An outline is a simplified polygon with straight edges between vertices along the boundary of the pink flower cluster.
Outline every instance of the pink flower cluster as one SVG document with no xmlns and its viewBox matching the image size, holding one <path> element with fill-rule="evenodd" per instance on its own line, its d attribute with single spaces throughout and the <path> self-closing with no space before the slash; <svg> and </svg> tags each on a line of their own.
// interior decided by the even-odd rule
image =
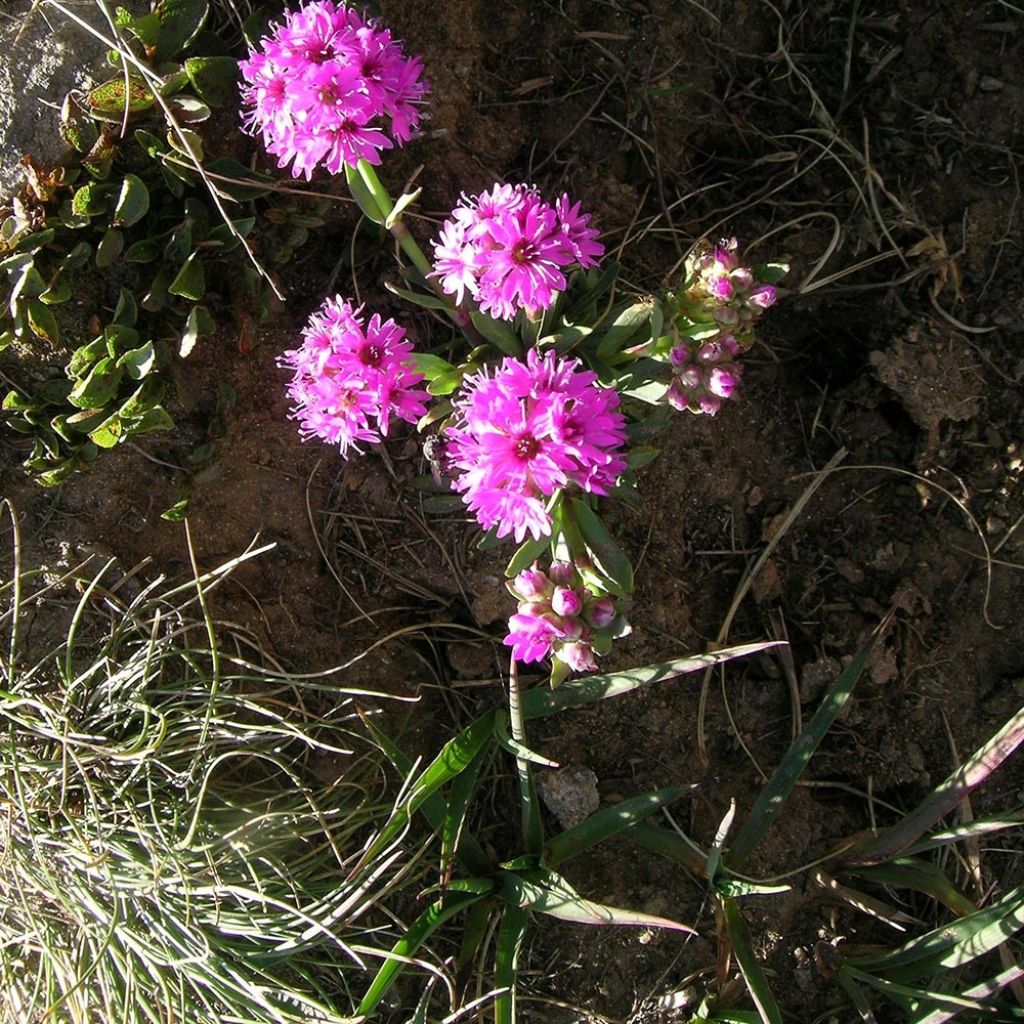
<svg viewBox="0 0 1024 1024">
<path fill-rule="evenodd" d="M 742 366 L 735 361 L 740 352 L 740 346 L 733 336 L 720 334 L 703 343 L 694 353 L 686 344 L 679 344 L 672 349 L 669 356 L 673 374 L 667 395 L 668 403 L 678 410 L 715 415 L 721 407 L 722 400 L 732 397 L 742 378 Z"/>
<path fill-rule="evenodd" d="M 261 134 L 268 152 L 278 158 L 280 168 L 292 163 L 291 175 L 309 178 L 320 164 L 334 174 L 362 159 L 379 165 L 380 151 L 409 140 L 419 122 L 419 106 L 428 91 L 419 57 L 405 57 L 402 42 L 393 39 L 390 32 L 347 6 L 343 1 L 315 0 L 285 14 L 284 19 L 240 65 L 242 76 L 243 123 L 248 132 Z"/>
<path fill-rule="evenodd" d="M 758 282 L 752 269 L 740 265 L 737 239 L 731 238 L 720 241 L 712 248 L 699 251 L 687 260 L 686 267 L 690 298 L 698 303 L 703 312 L 710 315 L 721 330 L 739 337 L 742 348 L 747 348 L 752 341 L 752 321 L 776 301 L 776 289 L 770 284 Z"/>
<path fill-rule="evenodd" d="M 550 655 L 560 659 L 573 671 L 590 671 L 597 668 L 592 643 L 595 631 L 608 630 L 619 616 L 615 601 L 607 595 L 594 595 L 585 588 L 570 562 L 553 561 L 546 573 L 535 566 L 522 572 L 506 584 L 518 603 L 517 613 L 509 619 L 509 633 L 503 644 L 512 648 L 512 657 L 523 662 L 538 662 Z M 618 635 L 628 631 L 628 627 L 622 626 Z"/>
<path fill-rule="evenodd" d="M 565 268 L 575 265 L 585 268 L 594 267 L 604 251 L 596 229 L 589 227 L 590 215 L 581 213 L 581 204 L 563 194 L 552 208 L 530 185 L 495 185 L 489 192 L 463 199 L 443 226 L 438 239 L 434 241 L 434 273 L 446 293 L 454 295 L 460 305 L 467 291 L 482 311 L 500 320 L 512 319 L 520 308 L 531 314 L 551 307 L 557 293 L 566 290 Z"/>
<path fill-rule="evenodd" d="M 625 424 L 616 390 L 599 387 L 596 374 L 579 369 L 579 360 L 565 360 L 550 350 L 543 356 L 531 348 L 525 362 L 507 357 L 491 376 L 486 369 L 466 379 L 455 401 L 455 424 L 446 429 L 445 463 L 455 477 L 452 485 L 485 530 L 496 526 L 498 538 L 512 534 L 520 543 L 528 531 L 536 540 L 552 531 L 545 498 L 572 484 L 594 494 L 607 494 L 627 465 L 619 451 L 625 440 Z"/>
<path fill-rule="evenodd" d="M 407 365 L 414 346 L 405 339 L 405 331 L 391 320 L 383 321 L 375 313 L 364 326 L 361 307 L 354 309 L 348 301 L 338 296 L 324 301 L 303 330 L 301 347 L 282 354 L 278 364 L 295 372 L 286 390 L 295 404 L 293 412 L 305 437 L 317 437 L 339 446 L 342 456 L 347 458 L 349 447 L 359 451 L 358 442 L 377 443 L 388 433 L 391 416 L 413 423 L 424 414 L 429 397 L 424 389 L 417 387 L 424 377 Z"/>
</svg>

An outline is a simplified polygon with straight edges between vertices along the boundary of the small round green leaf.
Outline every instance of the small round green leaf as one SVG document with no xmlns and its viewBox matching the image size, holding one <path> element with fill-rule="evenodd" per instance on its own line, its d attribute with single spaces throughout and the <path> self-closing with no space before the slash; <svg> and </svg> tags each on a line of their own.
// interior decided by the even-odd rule
<svg viewBox="0 0 1024 1024">
<path fill-rule="evenodd" d="M 149 209 L 150 202 L 148 189 L 141 179 L 133 174 L 127 174 L 122 184 L 113 215 L 112 226 L 117 227 L 126 227 L 135 224 L 145 216 Z"/>
</svg>

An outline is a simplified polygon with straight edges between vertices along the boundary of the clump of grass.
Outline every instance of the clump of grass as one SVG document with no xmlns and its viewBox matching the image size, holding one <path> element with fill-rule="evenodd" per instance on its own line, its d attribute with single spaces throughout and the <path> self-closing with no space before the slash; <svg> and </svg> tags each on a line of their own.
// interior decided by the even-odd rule
<svg viewBox="0 0 1024 1024">
<path fill-rule="evenodd" d="M 206 592 L 231 569 L 229 565 L 176 588 L 158 580 L 125 599 L 131 585 L 111 564 L 55 581 L 23 567 L 14 516 L 15 570 L 0 586 L 0 675 L 0 985 L 5 993 L 0 1020 L 20 1024 L 37 1021 L 335 1022 L 349 1019 L 378 960 L 393 943 L 389 919 L 374 909 L 384 892 L 416 879 L 417 857 L 406 849 L 405 829 L 389 829 L 386 843 L 377 842 L 377 825 L 391 816 L 392 804 L 382 802 L 376 751 L 362 737 L 357 704 L 374 697 L 260 667 L 257 644 L 239 628 L 220 624 L 211 616 Z"/>
</svg>

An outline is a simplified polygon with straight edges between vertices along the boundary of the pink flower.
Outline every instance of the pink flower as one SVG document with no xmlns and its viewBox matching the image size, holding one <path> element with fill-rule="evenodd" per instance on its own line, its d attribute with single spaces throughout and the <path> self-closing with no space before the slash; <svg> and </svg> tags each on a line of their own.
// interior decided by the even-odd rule
<svg viewBox="0 0 1024 1024">
<path fill-rule="evenodd" d="M 559 659 L 573 671 L 590 671 L 596 669 L 595 644 L 605 651 L 611 639 L 627 634 L 631 630 L 621 617 L 614 599 L 603 593 L 593 593 L 586 589 L 576 567 L 567 562 L 552 562 L 546 573 L 535 566 L 505 584 L 519 598 L 517 612 L 510 617 L 504 644 L 512 648 L 513 658 L 525 662 L 536 662 L 548 657 Z M 559 584 L 552 590 L 551 583 L 557 579 Z M 537 585 L 540 580 L 544 581 L 543 588 Z"/>
<path fill-rule="evenodd" d="M 551 532 L 546 499 L 571 484 L 595 494 L 607 493 L 627 466 L 619 451 L 625 439 L 625 425 L 616 391 L 598 386 L 596 374 L 578 369 L 579 360 L 564 360 L 551 350 L 543 356 L 531 348 L 524 363 L 507 357 L 491 377 L 486 369 L 466 379 L 455 401 L 455 424 L 446 429 L 446 458 L 456 475 L 453 485 L 484 529 L 496 527 L 498 538 L 512 534 L 520 543 L 528 532 L 536 539 Z"/>
<path fill-rule="evenodd" d="M 722 400 L 731 398 L 742 381 L 742 365 L 736 360 L 741 348 L 733 335 L 719 334 L 702 344 L 696 353 L 692 353 L 688 347 L 682 344 L 675 347 L 669 352 L 669 361 L 672 368 L 672 378 L 667 395 L 668 404 L 679 410 L 714 416 L 721 408 Z"/>
<path fill-rule="evenodd" d="M 361 159 L 380 164 L 380 151 L 408 141 L 419 124 L 419 109 L 428 91 L 419 57 L 406 57 L 403 45 L 373 19 L 368 20 L 340 0 L 315 0 L 285 13 L 284 18 L 240 64 L 242 75 L 242 118 L 245 131 L 261 135 L 268 153 L 277 157 L 280 168 L 291 164 L 291 175 L 309 178 L 320 165 L 336 174 Z"/>
<path fill-rule="evenodd" d="M 521 308 L 532 314 L 551 307 L 557 293 L 566 290 L 565 270 L 571 266 L 594 267 L 604 251 L 596 230 L 589 226 L 590 215 L 580 213 L 580 203 L 572 204 L 565 194 L 551 207 L 530 185 L 495 185 L 490 191 L 471 198 L 464 196 L 443 226 L 438 240 L 434 242 L 434 273 L 444 289 L 461 304 L 467 291 L 479 304 L 481 310 L 498 319 L 512 319 Z"/>
<path fill-rule="evenodd" d="M 377 443 L 388 434 L 391 417 L 413 423 L 425 413 L 428 396 L 425 390 L 416 386 L 424 379 L 407 365 L 413 345 L 405 340 L 405 331 L 391 320 L 383 321 L 376 313 L 364 324 L 361 307 L 354 309 L 350 303 L 338 296 L 326 300 L 311 316 L 302 333 L 303 341 L 299 348 L 282 354 L 278 364 L 295 372 L 286 390 L 295 404 L 293 412 L 305 437 L 316 437 L 339 446 L 342 456 L 347 458 L 349 447 L 358 451 L 358 442 Z"/>
</svg>

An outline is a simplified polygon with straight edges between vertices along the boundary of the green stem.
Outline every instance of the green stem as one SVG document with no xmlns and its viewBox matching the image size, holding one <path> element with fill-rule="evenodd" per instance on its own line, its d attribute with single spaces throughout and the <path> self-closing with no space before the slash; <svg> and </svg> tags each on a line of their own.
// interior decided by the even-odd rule
<svg viewBox="0 0 1024 1024">
<path fill-rule="evenodd" d="M 388 229 L 417 270 L 427 279 L 432 270 L 432 266 L 404 223 L 398 218 Z M 358 171 L 380 210 L 383 222 L 390 217 L 394 209 L 394 204 L 372 165 L 365 160 L 359 160 Z"/>
</svg>

